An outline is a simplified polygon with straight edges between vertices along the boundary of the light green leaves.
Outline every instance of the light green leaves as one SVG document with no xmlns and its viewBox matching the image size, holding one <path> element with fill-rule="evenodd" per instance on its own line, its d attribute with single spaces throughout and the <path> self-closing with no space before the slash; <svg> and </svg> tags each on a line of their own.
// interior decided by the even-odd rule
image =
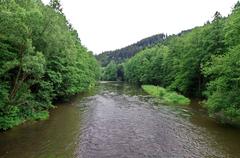
<svg viewBox="0 0 240 158">
<path fill-rule="evenodd" d="M 39 52 L 37 52 L 36 55 L 28 55 L 23 58 L 23 65 L 22 67 L 24 72 L 30 75 L 34 75 L 33 76 L 38 78 L 42 76 L 45 72 L 45 65 L 46 63 L 45 58 L 43 54 Z"/>
</svg>

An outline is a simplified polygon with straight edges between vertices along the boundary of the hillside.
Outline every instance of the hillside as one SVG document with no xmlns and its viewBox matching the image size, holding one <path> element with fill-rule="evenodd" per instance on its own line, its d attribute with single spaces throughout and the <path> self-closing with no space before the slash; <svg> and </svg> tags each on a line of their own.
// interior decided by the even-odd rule
<svg viewBox="0 0 240 158">
<path fill-rule="evenodd" d="M 162 33 L 163 34 L 158 34 L 141 40 L 133 44 L 123 48 L 112 51 L 107 51 L 100 54 L 96 56 L 97 59 L 101 64 L 104 67 L 109 64 L 112 60 L 116 62 L 116 63 L 120 63 L 126 60 L 127 59 L 131 58 L 133 56 L 138 52 L 144 49 L 144 48 L 152 46 L 156 44 L 157 43 L 164 41 L 166 37 L 166 35 Z"/>
</svg>

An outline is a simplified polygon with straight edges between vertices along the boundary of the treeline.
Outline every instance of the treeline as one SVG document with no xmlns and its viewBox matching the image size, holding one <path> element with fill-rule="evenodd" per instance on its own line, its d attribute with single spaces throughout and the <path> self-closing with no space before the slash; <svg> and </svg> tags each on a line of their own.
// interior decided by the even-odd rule
<svg viewBox="0 0 240 158">
<path fill-rule="evenodd" d="M 118 64 L 113 61 L 111 61 L 106 67 L 102 67 L 101 74 L 101 75 L 100 79 L 104 81 L 123 81 L 124 79 L 124 65 L 125 64 L 121 63 Z"/>
<path fill-rule="evenodd" d="M 165 34 L 158 34 L 144 39 L 139 41 L 139 42 L 133 44 L 123 48 L 112 51 L 110 51 L 104 52 L 96 56 L 97 60 L 100 62 L 103 67 L 105 67 L 112 61 L 113 61 L 118 64 L 124 62 L 128 59 L 132 57 L 137 53 L 147 47 L 150 47 L 160 42 L 165 41 L 163 40 L 167 37 L 166 36 Z"/>
<path fill-rule="evenodd" d="M 195 28 L 191 30 L 178 35 L 169 36 L 164 42 L 150 48 L 144 50 L 137 54 L 125 64 L 125 78 L 127 81 L 141 84 L 152 84 L 161 86 L 188 96 L 206 99 L 205 105 L 212 116 L 219 117 L 223 121 L 231 123 L 239 123 L 240 119 L 240 19 L 240 3 L 238 2 L 233 9 L 231 15 L 223 18 L 218 11 L 214 16 L 214 20 L 205 24 L 204 26 Z"/>
<path fill-rule="evenodd" d="M 233 123 L 240 120 L 240 115 L 239 82 L 239 78 L 240 74 L 239 69 L 239 51 L 240 44 L 239 29 L 240 22 L 237 20 L 240 18 L 239 1 L 233 9 L 232 14 L 227 17 L 222 17 L 219 11 L 215 13 L 213 22 L 207 22 L 204 26 L 181 32 L 177 35 L 168 36 L 167 38 L 152 47 L 146 48 L 139 52 L 135 53 L 136 55 L 124 64 L 119 64 L 113 61 L 105 67 L 103 69 L 102 80 L 117 80 L 124 79 L 130 82 L 141 84 L 150 84 L 159 85 L 178 92 L 187 96 L 202 98 L 207 100 L 205 104 L 212 116 L 218 117 L 227 122 Z"/>
<path fill-rule="evenodd" d="M 77 33 L 69 23 L 63 13 L 59 0 L 51 0 L 50 5 L 45 5 L 39 0 L 2 0 L 0 3 L 0 76 L 0 129 L 6 130 L 27 120 L 34 120 L 43 119 L 48 116 L 48 110 L 53 107 L 52 102 L 56 100 L 62 99 L 80 92 L 86 91 L 94 85 L 100 74 L 99 66 L 93 55 L 82 45 Z"/>
</svg>

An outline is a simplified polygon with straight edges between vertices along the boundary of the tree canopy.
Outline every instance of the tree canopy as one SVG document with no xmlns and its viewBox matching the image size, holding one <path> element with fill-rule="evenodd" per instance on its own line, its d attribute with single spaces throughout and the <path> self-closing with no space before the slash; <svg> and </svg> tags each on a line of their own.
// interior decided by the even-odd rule
<svg viewBox="0 0 240 158">
<path fill-rule="evenodd" d="M 213 21 L 207 23 L 201 27 L 197 27 L 177 35 L 168 36 L 164 41 L 150 48 L 146 48 L 130 59 L 124 65 L 125 80 L 141 84 L 149 84 L 158 85 L 178 92 L 188 96 L 206 99 L 206 106 L 211 116 L 218 117 L 223 121 L 232 123 L 240 121 L 240 101 L 239 97 L 240 93 L 239 88 L 240 74 L 239 70 L 240 66 L 240 42 L 239 38 L 240 32 L 240 14 L 239 1 L 233 9 L 232 13 L 227 17 L 222 17 L 219 12 L 215 12 Z"/>
<path fill-rule="evenodd" d="M 145 48 L 155 45 L 157 43 L 164 41 L 164 40 L 166 37 L 166 35 L 164 34 L 159 34 L 141 40 L 133 44 L 123 48 L 112 51 L 107 51 L 100 54 L 96 56 L 97 59 L 103 67 L 105 67 L 112 61 L 113 61 L 118 64 L 120 64 L 124 62 L 128 59 L 132 57 L 137 53 Z"/>
<path fill-rule="evenodd" d="M 52 102 L 55 100 L 62 99 L 74 94 L 85 91 L 94 86 L 96 80 L 99 76 L 99 66 L 93 55 L 82 45 L 76 32 L 71 26 L 62 12 L 62 8 L 58 0 L 52 0 L 49 5 L 45 5 L 39 0 L 26 0 L 22 1 L 16 0 L 9 0 L 7 1 L 1 1 L 0 10 L 0 87 L 0 129 L 8 129 L 26 120 L 33 119 L 41 119 L 46 117 L 48 109 L 53 107 Z"/>
</svg>

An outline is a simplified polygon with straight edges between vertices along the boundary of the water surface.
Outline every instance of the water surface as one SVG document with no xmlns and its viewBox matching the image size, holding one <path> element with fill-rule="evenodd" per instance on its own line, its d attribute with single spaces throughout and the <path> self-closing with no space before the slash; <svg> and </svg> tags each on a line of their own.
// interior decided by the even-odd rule
<svg viewBox="0 0 240 158">
<path fill-rule="evenodd" d="M 103 82 L 88 94 L 77 96 L 67 103 L 61 104 L 55 109 L 51 111 L 51 116 L 49 120 L 35 123 L 28 123 L 8 131 L 0 134 L 0 157 L 5 158 L 17 158 L 21 157 L 26 158 L 70 158 L 74 157 L 79 158 L 113 158 L 118 157 L 126 158 L 161 157 L 165 158 L 170 157 L 219 157 L 240 158 L 240 130 L 222 126 L 207 116 L 205 111 L 201 108 L 193 101 L 192 106 L 184 108 L 182 107 L 160 105 L 154 101 L 154 99 L 147 95 L 138 87 L 129 85 L 124 83 L 110 82 Z"/>
</svg>

